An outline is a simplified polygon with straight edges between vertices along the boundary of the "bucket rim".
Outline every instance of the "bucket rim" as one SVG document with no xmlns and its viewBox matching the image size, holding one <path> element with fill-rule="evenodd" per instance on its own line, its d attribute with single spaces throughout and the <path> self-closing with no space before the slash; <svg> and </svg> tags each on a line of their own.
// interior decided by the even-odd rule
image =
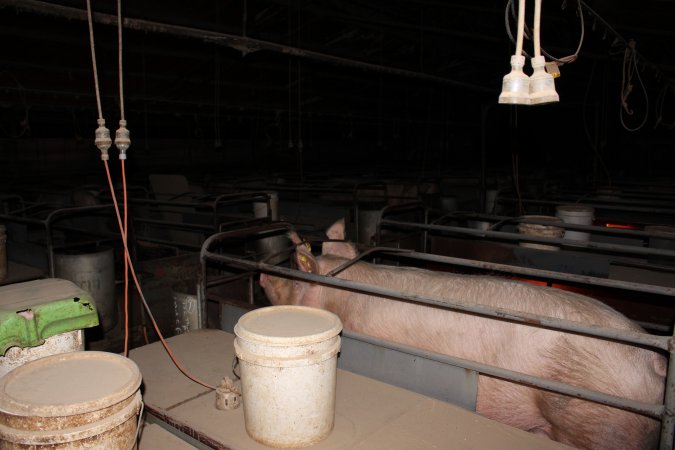
<svg viewBox="0 0 675 450">
<path fill-rule="evenodd" d="M 134 361 L 117 354 L 98 351 L 77 351 L 48 356 L 29 362 L 11 371 L 0 379 L 0 412 L 16 416 L 64 417 L 86 413 L 103 409 L 116 404 L 132 396 L 140 387 L 142 380 L 140 370 Z M 115 386 L 116 391 L 112 391 L 96 398 L 86 399 L 70 403 L 56 402 L 52 403 L 31 401 L 28 395 L 21 395 L 26 389 L 16 391 L 12 389 L 13 383 L 25 382 L 25 377 L 29 376 L 34 372 L 42 372 L 50 366 L 58 368 L 57 365 L 65 366 L 85 360 L 96 361 L 106 364 L 110 368 L 114 366 L 122 368 L 128 374 L 128 379 Z M 95 379 L 95 374 L 89 382 L 92 386 L 98 385 L 100 380 Z M 42 386 L 43 392 L 50 387 L 57 389 L 60 387 L 56 384 L 52 386 Z M 77 383 L 77 379 L 70 382 Z"/>
<path fill-rule="evenodd" d="M 556 212 L 560 214 L 560 213 L 564 214 L 577 215 L 585 216 L 590 214 L 594 214 L 595 208 L 585 205 L 579 205 L 572 204 L 568 205 L 558 205 L 556 208 Z"/>
<path fill-rule="evenodd" d="M 234 334 L 241 338 L 255 343 L 275 345 L 303 345 L 321 342 L 338 335 L 342 330 L 343 326 L 338 316 L 328 310 L 298 305 L 278 305 L 255 309 L 243 315 L 234 327 Z M 277 330 L 268 330 L 269 334 L 260 331 L 270 323 L 258 327 L 259 323 L 276 315 L 282 317 L 282 313 L 289 317 L 293 314 L 296 319 L 315 320 L 311 327 L 307 321 L 304 325 L 307 332 L 290 335 L 284 335 Z"/>
<path fill-rule="evenodd" d="M 47 444 L 57 445 L 71 443 L 80 440 L 89 438 L 103 434 L 121 425 L 125 422 L 139 413 L 143 401 L 140 391 L 135 394 L 133 401 L 120 410 L 113 414 L 100 420 L 74 427 L 56 430 L 30 430 L 16 429 L 6 425 L 0 424 L 0 438 L 16 444 L 31 445 L 41 446 Z"/>
</svg>

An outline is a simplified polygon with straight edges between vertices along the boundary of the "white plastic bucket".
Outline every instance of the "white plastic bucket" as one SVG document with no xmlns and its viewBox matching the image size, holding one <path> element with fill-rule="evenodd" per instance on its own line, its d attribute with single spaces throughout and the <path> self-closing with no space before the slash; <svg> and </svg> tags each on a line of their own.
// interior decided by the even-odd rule
<svg viewBox="0 0 675 450">
<path fill-rule="evenodd" d="M 259 218 L 267 217 L 269 216 L 271 220 L 279 220 L 279 202 L 278 193 L 273 191 L 268 192 L 270 199 L 269 203 L 270 207 L 270 211 L 268 211 L 268 203 L 265 201 L 254 202 L 253 207 L 254 217 Z"/>
<path fill-rule="evenodd" d="M 562 219 L 566 223 L 585 225 L 592 225 L 594 217 L 594 208 L 589 206 L 581 205 L 561 205 L 556 207 L 556 216 Z M 582 241 L 589 241 L 591 235 L 587 232 L 576 231 L 570 230 L 566 230 L 564 233 L 564 238 L 566 239 Z"/>
<path fill-rule="evenodd" d="M 58 354 L 84 350 L 84 334 L 83 330 L 75 330 L 59 334 L 47 338 L 43 344 L 35 347 L 10 347 L 6 352 L 4 356 L 0 356 L 0 377 L 4 376 L 8 372 L 28 362 L 48 356 Z"/>
<path fill-rule="evenodd" d="M 77 449 L 94 448 L 104 450 L 125 450 L 135 448 L 137 429 L 137 418 L 142 403 L 140 391 L 141 376 L 135 362 L 116 354 L 103 352 L 74 352 L 46 357 L 25 364 L 15 369 L 0 379 L 0 444 L 1 449 Z"/>
<path fill-rule="evenodd" d="M 560 218 L 551 216 L 527 215 L 522 218 L 526 220 L 535 220 L 543 222 L 550 222 L 552 225 L 548 225 L 525 223 L 520 223 L 518 226 L 519 233 L 530 236 L 550 238 L 560 238 L 565 230 L 552 224 L 563 222 Z M 519 245 L 523 247 L 533 248 L 541 250 L 556 251 L 560 249 L 557 245 L 553 245 L 534 242 L 520 242 Z"/>
<path fill-rule="evenodd" d="M 251 311 L 240 318 L 234 329 L 236 336 L 234 343 L 235 352 L 240 361 L 243 403 L 246 431 L 252 439 L 266 445 L 279 448 L 305 447 L 321 441 L 329 435 L 333 428 L 334 422 L 337 354 L 340 348 L 341 321 L 335 314 L 321 309 L 298 306 L 272 306 Z"/>
</svg>

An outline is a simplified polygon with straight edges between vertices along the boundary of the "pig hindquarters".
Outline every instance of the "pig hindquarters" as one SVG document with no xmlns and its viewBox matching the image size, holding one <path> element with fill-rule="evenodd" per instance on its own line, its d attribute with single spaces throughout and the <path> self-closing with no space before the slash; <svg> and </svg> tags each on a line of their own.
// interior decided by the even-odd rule
<svg viewBox="0 0 675 450">
<path fill-rule="evenodd" d="M 448 311 L 443 309 L 398 301 L 262 274 L 260 282 L 272 304 L 299 304 L 327 309 L 338 314 L 346 329 L 427 350 L 459 357 L 648 403 L 662 402 L 666 360 L 655 352 L 611 342 Z M 478 384 L 477 412 L 487 417 L 573 446 L 592 449 L 649 448 L 656 445 L 660 422 L 646 417 L 571 397 L 531 388 L 481 375 Z M 360 261 L 336 276 L 342 278 L 427 297 L 496 307 L 624 330 L 641 331 L 639 327 L 612 309 L 593 299 L 565 291 L 483 276 L 462 276 L 404 267 L 379 266 Z M 324 274 L 357 255 L 356 249 L 349 243 L 325 242 L 322 256 L 315 258 L 305 246 L 297 246 L 296 259 L 301 270 Z M 344 223 L 340 220 L 327 231 L 330 239 L 344 239 Z"/>
</svg>

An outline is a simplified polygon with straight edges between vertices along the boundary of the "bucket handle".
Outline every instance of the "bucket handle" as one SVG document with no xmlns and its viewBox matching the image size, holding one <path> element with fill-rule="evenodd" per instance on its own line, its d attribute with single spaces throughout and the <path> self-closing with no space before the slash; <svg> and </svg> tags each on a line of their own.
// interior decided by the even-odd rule
<svg viewBox="0 0 675 450">
<path fill-rule="evenodd" d="M 134 440 L 129 450 L 133 450 L 138 447 L 137 446 L 139 441 L 141 426 L 142 421 L 143 423 L 144 403 L 142 399 L 140 403 L 139 418 L 138 416 L 136 435 Z"/>
</svg>

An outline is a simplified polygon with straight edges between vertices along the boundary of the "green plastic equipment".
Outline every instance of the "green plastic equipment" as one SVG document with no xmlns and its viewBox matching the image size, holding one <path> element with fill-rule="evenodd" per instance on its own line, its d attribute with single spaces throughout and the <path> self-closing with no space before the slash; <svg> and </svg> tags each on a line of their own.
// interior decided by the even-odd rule
<svg viewBox="0 0 675 450">
<path fill-rule="evenodd" d="M 99 322 L 95 303 L 90 294 L 69 281 L 61 279 L 51 278 L 7 285 L 0 287 L 0 356 L 4 355 L 8 348 L 17 346 L 23 348 L 42 345 L 47 338 L 63 333 L 96 326 Z"/>
</svg>

